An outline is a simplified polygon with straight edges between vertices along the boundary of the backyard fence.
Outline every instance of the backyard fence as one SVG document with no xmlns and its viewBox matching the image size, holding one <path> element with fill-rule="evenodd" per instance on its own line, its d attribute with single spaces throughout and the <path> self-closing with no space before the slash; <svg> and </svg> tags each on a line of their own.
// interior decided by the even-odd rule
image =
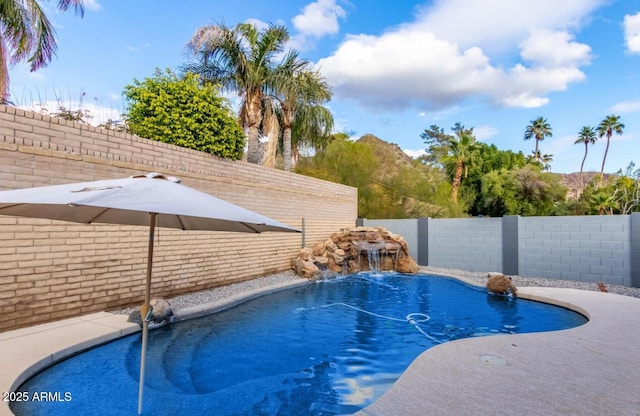
<svg viewBox="0 0 640 416">
<path fill-rule="evenodd" d="M 0 105 L 0 190 L 119 178 L 141 173 L 158 172 L 180 177 L 184 184 L 297 228 L 305 228 L 305 239 L 311 244 L 324 239 L 341 228 L 353 226 L 357 217 L 357 189 L 346 186 L 244 162 L 226 160 L 204 153 L 138 137 Z M 79 224 L 37 219 L 0 216 L 0 331 L 142 302 L 144 284 L 148 229 L 143 227 Z M 280 233 L 248 234 L 160 229 L 154 257 L 153 295 L 166 297 L 241 281 L 288 269 L 303 243 L 301 235 Z"/>
<path fill-rule="evenodd" d="M 435 219 L 425 218 L 398 220 L 376 220 L 360 219 L 359 223 L 366 226 L 382 226 L 393 232 L 403 235 L 410 245 L 411 253 L 421 265 L 481 272 L 500 272 L 505 274 L 591 282 L 600 282 L 640 288 L 640 212 L 629 215 L 594 216 L 532 217 L 508 216 L 497 218 Z"/>
</svg>

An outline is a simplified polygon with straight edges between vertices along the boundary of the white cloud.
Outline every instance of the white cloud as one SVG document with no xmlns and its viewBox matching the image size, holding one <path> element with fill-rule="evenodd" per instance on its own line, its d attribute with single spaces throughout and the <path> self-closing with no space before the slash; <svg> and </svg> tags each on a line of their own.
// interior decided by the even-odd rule
<svg viewBox="0 0 640 416">
<path fill-rule="evenodd" d="M 334 88 L 336 95 L 352 99 L 371 109 L 385 110 L 416 105 L 424 112 L 430 112 L 476 100 L 485 101 L 504 106 L 531 108 L 543 106 L 549 102 L 546 94 L 567 89 L 571 83 L 583 81 L 586 77 L 579 67 L 591 63 L 591 49 L 588 45 L 577 42 L 568 30 L 559 28 L 577 27 L 587 14 L 605 0 L 569 0 L 561 2 L 546 0 L 523 0 L 516 2 L 504 0 L 437 0 L 434 7 L 422 9 L 414 22 L 391 29 L 380 35 L 349 35 L 332 56 L 319 60 L 317 66 Z M 520 62 L 504 64 L 492 57 L 482 46 L 498 38 L 508 38 L 511 45 L 509 52 L 514 57 L 520 56 Z M 496 56 L 503 59 L 507 53 L 501 52 Z M 468 31 L 467 23 L 474 29 Z"/>
<path fill-rule="evenodd" d="M 269 23 L 263 21 L 258 19 L 252 18 L 247 18 L 244 23 L 247 23 L 252 25 L 256 27 L 259 31 L 263 31 L 269 27 Z"/>
<path fill-rule="evenodd" d="M 310 3 L 303 8 L 302 13 L 295 16 L 292 20 L 293 26 L 299 33 L 292 37 L 292 46 L 297 49 L 305 49 L 309 48 L 310 39 L 317 39 L 324 36 L 337 34 L 339 31 L 339 19 L 346 17 L 346 12 L 341 6 L 337 4 L 337 0 L 317 0 L 314 2 Z"/>
<path fill-rule="evenodd" d="M 591 48 L 587 45 L 574 42 L 571 34 L 565 31 L 552 31 L 543 29 L 534 31 L 531 35 L 520 44 L 522 58 L 537 65 L 548 67 L 557 67 L 581 65 L 590 63 L 591 57 Z"/>
<path fill-rule="evenodd" d="M 476 139 L 480 141 L 484 141 L 493 137 L 498 133 L 497 129 L 491 126 L 486 125 L 482 125 L 480 126 L 474 127 L 473 132 Z"/>
<path fill-rule="evenodd" d="M 316 37 L 320 37 L 329 34 L 336 34 L 339 30 L 338 18 L 343 18 L 346 14 L 343 8 L 338 5 L 335 0 L 318 0 L 304 7 L 303 13 L 296 16 L 292 19 L 293 24 L 296 29 L 303 34 Z"/>
<path fill-rule="evenodd" d="M 512 47 L 518 44 L 520 40 L 536 29 L 543 28 L 551 30 L 565 30 L 579 27 L 585 16 L 601 6 L 608 3 L 608 0 L 488 0 L 435 0 L 433 6 L 423 8 L 417 17 L 417 22 L 440 38 L 454 42 L 462 48 L 473 46 L 494 50 Z"/>
<path fill-rule="evenodd" d="M 98 11 L 102 9 L 102 6 L 99 4 L 98 0 L 84 0 L 84 5 L 87 10 L 96 11 Z"/>
<path fill-rule="evenodd" d="M 128 45 L 126 47 L 129 51 L 136 52 L 149 48 L 152 45 L 148 42 L 138 46 Z"/>
<path fill-rule="evenodd" d="M 417 158 L 427 153 L 425 149 L 402 149 L 404 153 L 413 158 Z"/>
<path fill-rule="evenodd" d="M 611 113 L 631 113 L 640 111 L 640 99 L 635 101 L 627 101 L 618 103 L 612 106 L 609 111 Z"/>
<path fill-rule="evenodd" d="M 628 51 L 632 53 L 640 53 L 640 12 L 634 15 L 625 15 L 624 20 L 625 39 Z"/>
</svg>

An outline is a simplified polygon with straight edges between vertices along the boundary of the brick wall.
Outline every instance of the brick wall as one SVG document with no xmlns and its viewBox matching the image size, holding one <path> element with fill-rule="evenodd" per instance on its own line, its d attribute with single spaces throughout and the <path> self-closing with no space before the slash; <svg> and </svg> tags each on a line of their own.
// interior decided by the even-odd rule
<svg viewBox="0 0 640 416">
<path fill-rule="evenodd" d="M 251 164 L 226 160 L 199 152 L 120 133 L 104 130 L 0 105 L 0 190 L 123 177 L 138 173 L 159 172 L 181 177 L 182 183 L 300 229 L 304 218 L 307 244 L 313 244 L 341 228 L 354 225 L 357 215 L 357 189 Z M 146 227 L 77 224 L 45 220 L 0 216 L 0 331 L 122 306 L 142 303 L 148 239 Z M 154 254 L 153 296 L 169 296 L 245 280 L 287 269 L 302 243 L 302 235 L 278 233 L 251 234 L 186 231 L 158 229 Z"/>
</svg>

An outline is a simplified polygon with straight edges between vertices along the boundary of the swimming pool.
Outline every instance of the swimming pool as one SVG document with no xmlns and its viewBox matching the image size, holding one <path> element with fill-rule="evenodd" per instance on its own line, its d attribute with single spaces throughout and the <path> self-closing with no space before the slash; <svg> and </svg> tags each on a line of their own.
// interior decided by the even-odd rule
<svg viewBox="0 0 640 416">
<path fill-rule="evenodd" d="M 289 415 L 306 414 L 325 415 L 353 413 L 371 403 L 389 388 L 416 356 L 433 345 L 455 339 L 504 333 L 538 332 L 570 328 L 587 322 L 584 317 L 572 311 L 540 303 L 489 294 L 484 290 L 447 278 L 390 274 L 379 276 L 360 274 L 288 290 L 256 299 L 224 312 L 167 326 L 150 332 L 144 405 L 145 414 L 226 415 Z M 57 393 L 49 396 L 56 400 L 15 402 L 10 408 L 18 415 L 52 415 L 85 414 L 131 415 L 136 413 L 140 335 L 136 334 L 88 351 L 50 367 L 22 385 L 20 391 Z"/>
</svg>

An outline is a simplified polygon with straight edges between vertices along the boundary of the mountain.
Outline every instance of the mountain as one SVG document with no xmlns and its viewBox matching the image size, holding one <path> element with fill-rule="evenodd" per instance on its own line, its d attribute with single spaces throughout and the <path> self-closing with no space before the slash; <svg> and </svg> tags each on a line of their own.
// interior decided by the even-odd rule
<svg viewBox="0 0 640 416">
<path fill-rule="evenodd" d="M 582 192 L 584 187 L 582 183 L 581 175 L 578 171 L 573 173 L 565 174 L 556 174 L 560 176 L 560 183 L 567 188 L 567 193 L 566 200 L 577 200 L 580 196 Z M 599 178 L 600 174 L 599 172 L 583 172 L 584 185 L 588 184 L 591 181 L 595 178 Z M 604 179 L 605 181 L 612 175 L 604 173 Z"/>
</svg>

